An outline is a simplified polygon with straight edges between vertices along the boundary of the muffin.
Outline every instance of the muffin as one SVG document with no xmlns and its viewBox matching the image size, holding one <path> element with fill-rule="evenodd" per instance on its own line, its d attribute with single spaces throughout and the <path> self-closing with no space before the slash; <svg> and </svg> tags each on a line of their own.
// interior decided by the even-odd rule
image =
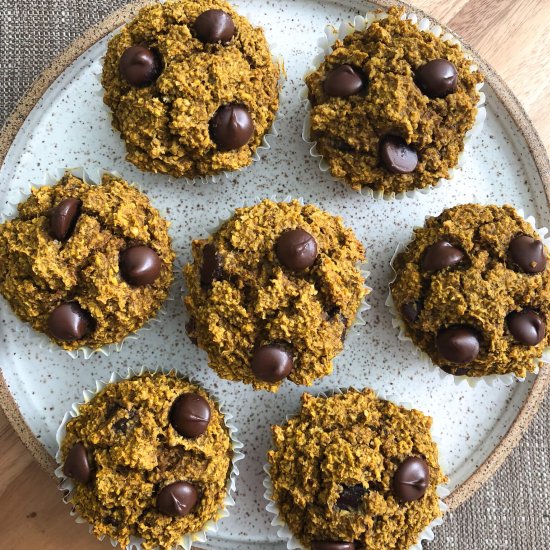
<svg viewBox="0 0 550 550">
<path fill-rule="evenodd" d="M 364 249 L 351 230 L 343 226 L 341 218 L 333 216 L 312 205 L 303 205 L 297 201 L 276 203 L 269 199 L 254 206 L 241 208 L 208 239 L 193 241 L 192 249 L 194 262 L 184 267 L 188 290 L 185 302 L 190 318 L 188 333 L 192 340 L 207 352 L 209 364 L 222 378 L 252 384 L 254 388 L 276 391 L 285 377 L 297 384 L 311 385 L 314 380 L 332 372 L 332 360 L 342 349 L 346 333 L 353 323 L 367 290 L 358 263 L 364 260 Z"/>
<path fill-rule="evenodd" d="M 264 136 L 271 127 L 278 109 L 278 92 L 279 67 L 273 61 L 262 29 L 254 27 L 223 0 L 178 0 L 148 5 L 109 42 L 103 69 L 104 102 L 111 108 L 113 127 L 120 133 L 126 144 L 128 160 L 142 170 L 189 178 L 236 170 L 249 165 Z"/>
<path fill-rule="evenodd" d="M 60 445 L 60 456 L 63 476 L 72 480 L 73 488 L 70 501 L 79 516 L 89 523 L 98 539 L 106 535 L 124 547 L 138 539 L 144 550 L 156 548 L 166 549 L 174 547 L 188 534 L 200 532 L 210 520 L 218 520 L 226 495 L 231 472 L 233 452 L 231 438 L 223 416 L 214 400 L 205 390 L 173 374 L 149 373 L 107 385 L 88 402 L 79 406 L 79 414 L 66 424 L 66 434 Z"/>
<path fill-rule="evenodd" d="M 266 495 L 276 506 L 279 517 L 288 527 L 294 538 L 307 550 L 336 550 L 385 549 L 406 550 L 423 538 L 426 528 L 435 525 L 442 514 L 436 486 L 446 481 L 438 463 L 438 450 L 430 435 L 432 419 L 416 410 L 409 410 L 378 398 L 371 389 L 359 391 L 351 390 L 328 397 L 303 394 L 299 413 L 282 424 L 273 426 L 273 449 L 268 452 L 269 470 L 272 491 Z"/>
<path fill-rule="evenodd" d="M 172 266 L 174 259 L 167 223 L 139 190 L 113 175 L 104 174 L 100 185 L 90 184 L 67 172 L 56 185 L 33 188 L 30 196 L 18 205 L 18 216 L 0 225 L 0 292 L 18 316 L 66 350 L 85 348 L 98 349 L 109 344 L 120 342 L 156 314 L 166 297 L 173 278 Z"/>
<path fill-rule="evenodd" d="M 481 73 L 471 71 L 471 63 L 464 55 L 459 45 L 446 42 L 427 31 L 422 31 L 411 21 L 402 19 L 403 9 L 391 8 L 387 17 L 373 22 L 364 30 L 356 31 L 334 44 L 331 52 L 306 79 L 310 111 L 310 139 L 316 142 L 317 151 L 329 165 L 332 176 L 358 191 L 366 187 L 389 195 L 436 184 L 440 178 L 449 178 L 449 169 L 456 166 L 464 145 L 465 134 L 473 126 L 480 97 L 477 88 L 482 79 Z"/>
<path fill-rule="evenodd" d="M 521 378 L 536 368 L 536 362 L 549 342 L 546 325 L 550 310 L 550 273 L 547 267 L 548 250 L 531 225 L 510 206 L 466 204 L 444 210 L 438 217 L 428 217 L 424 226 L 415 230 L 412 242 L 395 257 L 393 264 L 397 276 L 391 286 L 391 292 L 396 310 L 400 313 L 406 333 L 419 348 L 428 355 L 434 363 L 450 374 L 474 377 L 512 373 Z"/>
</svg>

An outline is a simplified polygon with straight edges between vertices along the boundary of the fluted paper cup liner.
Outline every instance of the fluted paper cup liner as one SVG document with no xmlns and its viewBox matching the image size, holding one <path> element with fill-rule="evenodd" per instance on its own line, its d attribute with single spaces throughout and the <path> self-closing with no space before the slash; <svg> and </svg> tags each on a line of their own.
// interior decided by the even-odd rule
<svg viewBox="0 0 550 550">
<path fill-rule="evenodd" d="M 46 334 L 33 330 L 31 326 L 14 315 L 17 320 L 14 324 L 15 330 L 25 336 L 33 332 L 38 339 L 38 347 L 49 351 L 58 350 L 64 351 L 74 359 L 81 357 L 88 360 L 92 355 L 98 353 L 108 357 L 113 352 L 120 352 L 126 343 L 138 339 L 145 333 L 153 329 L 155 325 L 161 323 L 160 317 L 166 315 L 166 311 L 162 306 L 157 312 L 155 317 L 150 318 L 145 324 L 136 331 L 127 335 L 119 342 L 108 344 L 98 348 L 84 346 L 75 350 L 65 350 L 53 342 Z M 44 174 L 42 183 L 33 187 L 52 186 L 59 182 L 65 174 L 69 173 L 90 185 L 99 185 L 104 174 L 108 174 L 118 178 L 124 179 L 118 172 L 100 169 L 88 170 L 82 167 L 60 168 Z M 11 219 L 17 215 L 17 205 L 30 197 L 29 189 L 19 189 L 19 199 L 17 203 L 9 203 L 8 208 L 3 211 L 1 222 Z M 166 301 L 172 301 L 173 297 L 167 296 Z M 134 186 L 143 192 L 138 184 Z M 168 218 L 161 212 L 161 216 L 165 219 Z"/>
<path fill-rule="evenodd" d="M 457 165 L 449 170 L 449 177 L 440 179 L 436 184 L 420 189 L 409 190 L 398 193 L 372 189 L 368 187 L 364 187 L 358 192 L 376 199 L 390 200 L 394 199 L 413 198 L 417 193 L 426 194 L 446 181 L 452 179 L 457 169 L 462 166 L 464 152 L 468 143 L 481 132 L 486 117 L 485 100 L 485 95 L 481 90 L 483 86 L 483 82 L 476 86 L 479 96 L 476 118 L 472 127 L 464 136 L 464 150 L 460 153 Z M 323 36 L 318 41 L 319 52 L 313 60 L 312 65 L 305 76 L 317 70 L 327 55 L 331 54 L 334 43 L 357 31 L 364 31 L 375 21 L 387 18 L 388 13 L 381 11 L 370 11 L 364 16 L 356 16 L 353 21 L 346 21 L 336 25 L 328 25 Z M 317 160 L 321 172 L 329 172 L 329 165 L 317 148 L 316 142 L 312 140 L 311 129 L 311 118 L 310 113 L 312 106 L 308 98 L 308 89 L 305 85 L 300 95 L 305 104 L 306 114 L 302 134 L 303 139 L 310 147 L 310 154 Z M 417 15 L 413 13 L 403 13 L 402 18 L 410 21 L 421 30 L 429 32 L 447 42 L 461 46 L 460 42 L 450 33 L 443 33 L 442 27 L 432 22 L 427 18 L 418 19 Z M 470 70 L 474 72 L 478 71 L 478 67 L 472 63 Z M 464 51 L 465 58 L 470 60 L 471 56 Z M 336 178 L 332 178 L 337 182 L 346 183 Z"/>
<path fill-rule="evenodd" d="M 217 513 L 216 518 L 209 520 L 199 532 L 183 535 L 180 541 L 169 550 L 191 550 L 193 544 L 206 542 L 208 536 L 218 532 L 218 521 L 230 515 L 228 508 L 235 505 L 233 494 L 236 489 L 236 480 L 239 474 L 237 462 L 243 459 L 244 455 L 241 451 L 243 445 L 236 437 L 238 430 L 232 422 L 233 417 L 216 398 L 213 394 L 208 391 L 210 397 L 215 400 L 222 415 L 232 443 L 233 455 L 231 462 L 231 468 L 226 487 L 226 495 Z M 58 449 L 55 457 L 58 464 L 55 474 L 60 480 L 58 487 L 64 494 L 63 501 L 67 504 L 72 502 L 73 491 L 75 486 L 72 480 L 63 474 L 63 465 L 61 451 L 61 446 L 66 434 L 66 427 L 68 422 L 79 415 L 79 409 L 81 405 L 90 401 L 102 390 L 108 385 L 133 378 L 148 373 L 176 374 L 179 378 L 187 380 L 196 385 L 202 387 L 200 384 L 172 369 L 166 369 L 160 368 L 152 370 L 143 367 L 138 370 L 128 368 L 123 375 L 113 371 L 107 381 L 100 380 L 96 382 L 95 389 L 83 391 L 83 403 L 73 403 L 69 411 L 65 414 L 56 434 Z M 124 550 L 142 550 L 142 539 L 132 536 L 129 543 Z M 69 514 L 75 518 L 76 523 L 89 524 L 89 532 L 92 533 L 92 526 L 80 516 L 74 506 Z M 108 537 L 113 547 L 118 545 L 117 541 Z M 107 535 L 103 535 L 99 540 L 103 540 Z"/>
<path fill-rule="evenodd" d="M 264 497 L 267 501 L 266 509 L 273 517 L 270 524 L 278 528 L 277 533 L 280 539 L 286 543 L 287 550 L 308 550 L 298 539 L 292 532 L 281 516 L 277 503 L 273 499 L 273 486 L 270 475 L 270 463 L 265 463 L 263 469 L 266 474 L 263 483 L 265 490 Z M 445 484 L 439 484 L 436 489 L 437 496 L 439 497 L 439 506 L 442 516 L 435 519 L 419 534 L 417 542 L 407 550 L 422 550 L 422 540 L 430 541 L 434 539 L 434 533 L 433 529 L 443 523 L 443 516 L 449 508 L 442 500 L 451 493 Z M 409 410 L 415 408 L 408 403 L 404 402 L 392 395 L 386 395 L 384 391 L 373 390 L 377 398 L 382 400 L 389 401 L 396 405 Z M 360 391 L 353 387 L 341 388 L 331 391 L 318 393 L 318 397 L 329 397 L 333 395 L 345 393 L 350 390 Z M 432 431 L 431 436 L 433 441 L 438 445 L 438 439 L 434 436 Z M 286 421 L 291 417 L 288 415 Z M 439 459 L 440 465 L 441 468 L 441 459 Z"/>
<path fill-rule="evenodd" d="M 411 345 L 416 356 L 425 364 L 426 368 L 436 372 L 441 379 L 447 379 L 452 378 L 456 386 L 464 384 L 475 387 L 479 384 L 484 384 L 492 387 L 509 386 L 516 382 L 524 382 L 525 378 L 520 377 L 513 373 L 497 374 L 475 377 L 453 375 L 447 373 L 434 363 L 428 355 L 414 344 L 411 338 L 407 335 L 406 326 L 400 314 L 397 310 L 394 303 L 391 291 L 391 284 L 396 280 L 397 274 L 394 268 L 394 261 L 398 254 L 406 249 L 407 245 L 403 243 L 399 243 L 390 261 L 390 265 L 394 275 L 389 284 L 389 291 L 385 303 L 392 315 L 392 324 L 394 328 L 398 329 L 398 339 Z M 526 216 L 521 208 L 515 211 L 524 219 L 528 222 L 541 239 L 546 247 L 550 249 L 550 239 L 545 237 L 548 232 L 546 227 L 537 228 L 537 224 L 534 216 Z M 541 357 L 533 359 L 534 368 L 533 373 L 538 374 L 540 363 L 550 363 L 550 347 L 546 347 L 543 351 Z"/>
</svg>

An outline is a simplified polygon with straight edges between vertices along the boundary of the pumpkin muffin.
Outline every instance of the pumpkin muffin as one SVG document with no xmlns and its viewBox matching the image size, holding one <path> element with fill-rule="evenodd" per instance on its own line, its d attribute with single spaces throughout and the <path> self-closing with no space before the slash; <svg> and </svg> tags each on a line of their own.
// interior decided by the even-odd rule
<svg viewBox="0 0 550 550">
<path fill-rule="evenodd" d="M 278 109 L 279 67 L 273 61 L 262 29 L 254 27 L 223 0 L 176 0 L 147 6 L 109 42 L 103 70 L 104 101 L 112 111 L 114 127 L 126 142 L 127 159 L 142 170 L 189 178 L 236 170 L 250 164 L 265 135 L 271 127 Z"/>
<path fill-rule="evenodd" d="M 344 227 L 341 218 L 333 216 L 312 205 L 303 205 L 295 200 L 288 203 L 265 200 L 255 206 L 241 208 L 208 239 L 193 241 L 193 262 L 183 268 L 189 293 L 184 300 L 191 318 L 187 334 L 208 353 L 209 365 L 223 378 L 242 381 L 259 389 L 277 391 L 283 379 L 287 378 L 297 384 L 311 385 L 316 379 L 330 373 L 332 369 L 332 359 L 342 350 L 346 333 L 353 323 L 367 290 L 358 263 L 364 260 L 364 249 L 350 229 Z"/>
<path fill-rule="evenodd" d="M 464 145 L 465 134 L 474 125 L 479 97 L 477 86 L 483 78 L 480 73 L 471 71 L 471 62 L 466 59 L 459 45 L 446 42 L 426 31 L 422 31 L 409 20 L 402 20 L 403 9 L 391 8 L 387 18 L 374 21 L 364 30 L 354 32 L 342 40 L 337 40 L 331 51 L 317 69 L 306 77 L 310 104 L 311 140 L 316 142 L 318 151 L 329 165 L 332 176 L 357 190 L 368 188 L 388 194 L 423 188 L 437 183 L 440 178 L 449 178 L 449 169 L 456 166 Z"/>
<path fill-rule="evenodd" d="M 172 266 L 174 259 L 167 223 L 139 190 L 113 175 L 104 174 L 100 185 L 90 184 L 67 172 L 56 185 L 33 188 L 30 196 L 18 206 L 18 216 L 0 225 L 0 292 L 20 318 L 64 349 L 71 350 L 87 347 L 94 349 L 120 342 L 128 335 L 141 327 L 156 314 L 166 297 L 173 278 Z"/>
<path fill-rule="evenodd" d="M 60 446 L 63 475 L 73 480 L 74 488 L 70 501 L 77 513 L 92 526 L 93 533 L 99 538 L 107 534 L 124 548 L 130 543 L 130 536 L 143 539 L 141 547 L 145 550 L 156 548 L 166 549 L 174 547 L 185 535 L 201 531 L 207 522 L 218 519 L 227 491 L 233 453 L 230 435 L 216 403 L 205 390 L 172 374 L 148 374 L 109 384 L 87 403 L 79 407 L 79 414 L 66 424 L 66 435 Z"/>
<path fill-rule="evenodd" d="M 442 515 L 437 494 L 437 485 L 447 481 L 438 464 L 438 450 L 430 435 L 432 419 L 416 410 L 409 410 L 378 398 L 370 388 L 360 391 L 352 390 L 328 397 L 303 394 L 300 412 L 282 425 L 273 426 L 273 448 L 268 454 L 272 493 L 265 495 L 276 504 L 279 516 L 287 525 L 292 533 L 307 550 L 376 550 L 385 549 L 406 550 L 417 543 L 423 532 L 431 523 Z"/>
<path fill-rule="evenodd" d="M 550 272 L 547 266 L 548 250 L 530 224 L 510 206 L 482 206 L 478 204 L 466 204 L 444 210 L 438 217 L 429 217 L 423 227 L 415 229 L 413 241 L 394 258 L 395 280 L 390 286 L 394 304 L 403 321 L 406 333 L 418 347 L 446 372 L 456 375 L 478 376 L 512 373 L 521 378 L 536 368 L 536 361 L 550 342 L 546 327 L 550 312 Z"/>
</svg>

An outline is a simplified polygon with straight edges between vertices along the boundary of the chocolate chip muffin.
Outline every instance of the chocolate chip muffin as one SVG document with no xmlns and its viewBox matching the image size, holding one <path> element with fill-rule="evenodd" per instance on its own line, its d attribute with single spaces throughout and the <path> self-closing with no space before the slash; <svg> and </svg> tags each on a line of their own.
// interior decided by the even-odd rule
<svg viewBox="0 0 550 550">
<path fill-rule="evenodd" d="M 150 373 L 108 385 L 87 403 L 79 407 L 79 415 L 66 424 L 66 435 L 60 448 L 63 475 L 73 480 L 74 486 L 71 501 L 78 514 L 90 524 L 96 537 L 106 535 L 117 541 L 123 548 L 130 543 L 130 537 L 141 537 L 143 550 L 156 548 L 167 549 L 176 545 L 184 535 L 201 531 L 209 520 L 217 520 L 227 491 L 233 453 L 230 435 L 216 403 L 205 390 L 172 374 Z"/>
<path fill-rule="evenodd" d="M 190 178 L 235 170 L 249 165 L 264 136 L 271 127 L 278 108 L 278 91 L 279 68 L 273 61 L 262 29 L 254 27 L 223 0 L 178 0 L 148 5 L 109 42 L 104 64 L 102 82 L 105 90 L 104 101 L 112 110 L 114 127 L 126 142 L 127 159 L 142 170 Z"/>
<path fill-rule="evenodd" d="M 174 259 L 167 223 L 139 190 L 117 177 L 107 174 L 103 175 L 101 185 L 89 184 L 68 172 L 56 185 L 32 189 L 31 195 L 19 205 L 17 217 L 0 225 L 0 292 L 18 316 L 67 351 L 86 347 L 97 349 L 109 344 L 120 342 L 156 314 L 166 297 L 173 278 L 172 266 Z"/>
<path fill-rule="evenodd" d="M 280 517 L 307 550 L 336 550 L 385 549 L 406 550 L 419 541 L 421 534 L 431 523 L 442 515 L 436 490 L 446 479 L 439 466 L 437 448 L 430 435 L 432 419 L 416 410 L 409 410 L 378 398 L 371 389 L 353 390 L 328 397 L 303 394 L 300 412 L 281 426 L 273 426 L 273 449 L 268 452 L 272 493 L 271 498 L 276 503 Z"/>
<path fill-rule="evenodd" d="M 350 229 L 344 227 L 341 218 L 333 216 L 312 205 L 303 205 L 297 201 L 277 203 L 270 200 L 265 200 L 254 206 L 239 209 L 211 238 L 193 241 L 193 263 L 185 266 L 184 271 L 189 292 L 185 301 L 191 320 L 188 326 L 188 335 L 208 353 L 209 365 L 223 378 L 242 381 L 260 389 L 276 391 L 285 377 L 297 384 L 311 385 L 314 380 L 331 372 L 333 359 L 342 349 L 346 332 L 352 325 L 366 291 L 358 263 L 364 260 L 364 249 Z"/>
<path fill-rule="evenodd" d="M 397 279 L 390 285 L 394 303 L 404 323 L 406 333 L 419 348 L 430 356 L 433 362 L 448 373 L 475 377 L 484 375 L 512 373 L 521 378 L 535 369 L 535 362 L 549 343 L 546 325 L 550 310 L 550 273 L 547 267 L 548 251 L 532 227 L 510 206 L 483 206 L 476 204 L 465 204 L 445 210 L 437 217 L 428 217 L 424 227 L 415 229 L 413 241 L 393 261 Z"/>
<path fill-rule="evenodd" d="M 332 175 L 356 190 L 368 188 L 388 194 L 423 188 L 449 176 L 449 169 L 457 165 L 466 132 L 474 125 L 479 97 L 476 87 L 482 80 L 480 73 L 470 71 L 471 62 L 466 59 L 459 46 L 442 40 L 429 32 L 422 31 L 410 21 L 401 19 L 404 10 L 391 7 L 387 18 L 375 21 L 363 31 L 357 31 L 338 41 L 317 69 L 306 77 L 311 111 L 311 140 L 317 142 L 317 150 L 329 164 Z"/>
</svg>

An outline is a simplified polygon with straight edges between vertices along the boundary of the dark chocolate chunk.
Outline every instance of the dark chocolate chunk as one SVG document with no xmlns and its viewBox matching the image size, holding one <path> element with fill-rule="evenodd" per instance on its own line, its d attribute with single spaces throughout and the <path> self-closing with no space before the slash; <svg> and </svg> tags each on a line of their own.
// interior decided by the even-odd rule
<svg viewBox="0 0 550 550">
<path fill-rule="evenodd" d="M 249 111 L 246 106 L 240 104 L 222 105 L 216 112 L 210 121 L 210 135 L 212 140 L 220 150 L 225 151 L 236 150 L 247 144 L 254 134 L 255 126 Z"/>
<path fill-rule="evenodd" d="M 422 271 L 436 271 L 453 266 L 461 262 L 464 258 L 464 252 L 447 241 L 441 240 L 426 248 L 421 259 L 420 266 Z"/>
<path fill-rule="evenodd" d="M 358 484 L 350 486 L 343 485 L 342 491 L 336 503 L 337 507 L 343 510 L 350 511 L 354 511 L 358 510 L 361 504 L 363 496 L 367 493 L 367 489 L 362 484 Z"/>
<path fill-rule="evenodd" d="M 333 542 L 311 541 L 311 549 L 314 550 L 356 550 L 355 542 Z"/>
<path fill-rule="evenodd" d="M 223 271 L 221 259 L 214 245 L 209 243 L 202 248 L 203 259 L 200 271 L 200 276 L 201 286 L 204 288 L 210 288 L 215 280 L 219 280 L 223 278 Z"/>
<path fill-rule="evenodd" d="M 539 273 L 545 270 L 547 260 L 542 242 L 526 235 L 520 235 L 512 239 L 509 246 L 509 250 L 512 261 L 522 270 L 527 273 Z"/>
<path fill-rule="evenodd" d="M 68 302 L 60 305 L 51 312 L 48 321 L 48 325 L 49 331 L 54 338 L 64 341 L 72 341 L 84 338 L 92 329 L 92 322 L 88 313 L 82 309 L 78 303 L 74 302 Z"/>
<path fill-rule="evenodd" d="M 474 328 L 467 326 L 457 326 L 441 329 L 438 333 L 436 339 L 436 344 L 438 352 L 444 359 L 453 363 L 462 364 L 471 362 L 478 356 L 480 349 L 480 342 L 478 333 Z"/>
<path fill-rule="evenodd" d="M 365 77 L 361 71 L 348 64 L 344 64 L 333 69 L 327 74 L 323 84 L 324 91 L 328 96 L 344 98 L 361 92 L 365 86 Z"/>
<path fill-rule="evenodd" d="M 546 333 L 546 325 L 544 320 L 539 313 L 531 309 L 526 308 L 521 311 L 511 313 L 507 315 L 506 322 L 509 330 L 513 337 L 520 343 L 529 346 L 534 346 L 541 342 L 544 338 Z"/>
<path fill-rule="evenodd" d="M 273 383 L 281 381 L 289 375 L 293 368 L 293 358 L 290 352 L 284 346 L 277 344 L 270 344 L 259 347 L 254 351 L 251 363 L 251 368 L 255 376 L 262 381 Z"/>
<path fill-rule="evenodd" d="M 409 457 L 402 462 L 398 467 L 393 477 L 392 486 L 393 493 L 397 500 L 401 502 L 408 502 L 418 500 L 423 497 L 429 485 L 430 475 L 429 467 L 424 459 L 417 457 Z"/>
<path fill-rule="evenodd" d="M 74 231 L 80 212 L 82 204 L 81 200 L 74 198 L 68 198 L 61 201 L 50 213 L 50 230 L 54 238 L 60 241 L 64 241 L 68 239 Z"/>
<path fill-rule="evenodd" d="M 235 26 L 232 17 L 227 13 L 219 9 L 211 9 L 204 12 L 198 16 L 195 22 L 195 29 L 198 39 L 204 43 L 219 43 L 226 44 L 231 41 L 235 33 Z"/>
<path fill-rule="evenodd" d="M 188 515 L 196 504 L 198 500 L 198 491 L 191 483 L 184 481 L 179 481 L 165 486 L 159 493 L 157 497 L 157 507 L 160 512 L 166 516 L 181 517 Z"/>
<path fill-rule="evenodd" d="M 406 303 L 402 306 L 401 311 L 404 318 L 410 323 L 414 323 L 418 318 L 420 311 L 420 304 L 418 301 Z"/>
<path fill-rule="evenodd" d="M 120 253 L 119 264 L 121 275 L 128 283 L 134 286 L 145 286 L 154 283 L 160 275 L 161 269 L 161 261 L 159 256 L 152 248 L 140 245 L 131 247 Z"/>
<path fill-rule="evenodd" d="M 176 431 L 184 437 L 191 438 L 195 438 L 200 436 L 206 431 L 210 421 L 211 415 L 210 407 L 207 400 L 198 394 L 192 393 L 184 393 L 175 400 L 171 408 L 169 416 L 170 422 Z"/>
<path fill-rule="evenodd" d="M 289 230 L 282 233 L 278 238 L 275 245 L 275 249 L 278 260 L 286 267 L 294 271 L 301 271 L 310 267 L 314 264 L 318 254 L 318 248 L 316 240 L 311 234 L 300 228 Z"/>
<path fill-rule="evenodd" d="M 422 93 L 430 98 L 443 98 L 450 94 L 456 92 L 458 83 L 458 75 L 454 64 L 445 59 L 436 59 L 429 62 L 417 69 L 415 76 L 415 82 L 422 92 Z"/>
<path fill-rule="evenodd" d="M 160 74 L 162 64 L 157 53 L 142 45 L 134 45 L 125 50 L 120 59 L 119 64 L 119 70 L 122 78 L 127 81 L 130 85 L 137 87 L 144 87 L 150 85 L 157 79 Z"/>
<path fill-rule="evenodd" d="M 414 171 L 418 163 L 418 156 L 416 151 L 412 146 L 407 144 L 400 136 L 388 135 L 380 139 L 379 148 L 379 156 L 383 166 L 389 171 L 395 174 L 406 174 Z"/>
<path fill-rule="evenodd" d="M 64 475 L 81 483 L 87 483 L 91 478 L 92 469 L 90 463 L 86 449 L 82 442 L 78 442 L 72 446 L 68 453 L 63 466 L 63 471 Z"/>
</svg>

